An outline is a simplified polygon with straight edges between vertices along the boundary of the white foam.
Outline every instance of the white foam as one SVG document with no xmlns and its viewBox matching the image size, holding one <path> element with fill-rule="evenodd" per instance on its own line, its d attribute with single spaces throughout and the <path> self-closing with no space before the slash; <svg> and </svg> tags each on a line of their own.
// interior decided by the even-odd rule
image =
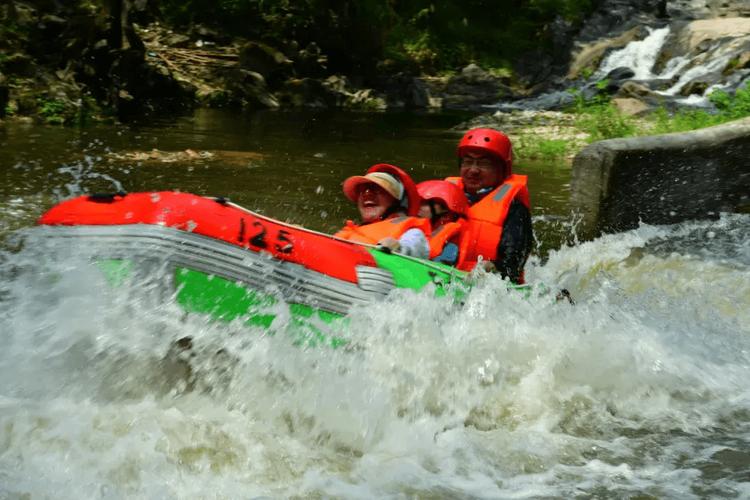
<svg viewBox="0 0 750 500">
<path fill-rule="evenodd" d="M 700 474 L 732 447 L 725 436 L 748 439 L 741 415 L 750 409 L 750 295 L 749 216 L 737 215 L 712 222 L 642 228 L 556 251 L 527 270 L 529 280 L 570 289 L 577 304 L 557 303 L 552 292 L 525 297 L 509 292 L 497 276 L 486 276 L 461 303 L 401 290 L 388 301 L 354 311 L 347 323 L 324 327 L 353 340 L 353 349 L 295 348 L 285 332 L 289 306 L 276 303 L 273 336 L 237 323 L 214 323 L 200 316 L 185 316 L 173 301 L 162 302 L 145 286 L 112 290 L 93 268 L 71 256 L 45 263 L 35 253 L 5 254 L 0 312 L 0 464 L 0 492 L 8 496 L 72 498 L 91 497 L 331 497 L 362 498 L 410 496 L 517 498 L 589 494 L 618 497 L 641 493 L 689 498 L 698 490 L 721 495 L 744 487 L 729 475 L 717 481 Z M 173 342 L 187 335 L 194 339 L 191 351 L 174 351 Z"/>
</svg>

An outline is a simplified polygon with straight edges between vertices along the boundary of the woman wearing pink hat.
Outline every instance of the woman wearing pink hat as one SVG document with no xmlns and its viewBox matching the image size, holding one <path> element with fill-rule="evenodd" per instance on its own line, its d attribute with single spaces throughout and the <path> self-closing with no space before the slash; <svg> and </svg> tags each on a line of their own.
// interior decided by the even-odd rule
<svg viewBox="0 0 750 500">
<path fill-rule="evenodd" d="M 360 225 L 350 221 L 334 236 L 347 240 L 379 245 L 402 254 L 425 259 L 429 257 L 430 250 L 426 235 L 430 232 L 429 221 L 416 217 L 420 206 L 420 198 L 415 185 L 411 178 L 400 168 L 386 164 L 377 164 L 370 168 L 364 176 L 353 176 L 346 179 L 343 184 L 343 190 L 348 199 L 356 203 L 361 217 Z"/>
</svg>

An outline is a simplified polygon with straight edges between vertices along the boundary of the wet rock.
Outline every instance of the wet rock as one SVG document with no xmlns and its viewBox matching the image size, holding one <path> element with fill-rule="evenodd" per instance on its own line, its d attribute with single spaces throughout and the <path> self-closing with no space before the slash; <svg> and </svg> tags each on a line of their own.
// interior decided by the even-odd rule
<svg viewBox="0 0 750 500">
<path fill-rule="evenodd" d="M 399 108 L 414 109 L 424 109 L 430 106 L 430 92 L 426 83 L 422 80 L 411 75 L 401 73 L 385 78 L 380 78 L 376 86 L 378 90 L 384 94 L 388 108 L 393 109 Z"/>
<path fill-rule="evenodd" d="M 607 79 L 611 81 L 619 81 L 631 79 L 635 76 L 635 72 L 631 68 L 625 67 L 619 67 L 610 71 L 605 77 Z"/>
<path fill-rule="evenodd" d="M 244 69 L 237 69 L 229 73 L 226 80 L 226 87 L 234 102 L 239 102 L 244 107 L 252 109 L 271 109 L 279 107 L 279 102 L 275 96 L 269 91 L 264 78 L 261 74 Z"/>
<path fill-rule="evenodd" d="M 299 51 L 294 59 L 294 68 L 297 74 L 302 77 L 308 77 L 319 78 L 325 75 L 327 71 L 328 60 L 326 55 L 322 54 L 318 45 L 314 42 L 310 42 L 305 48 Z"/>
<path fill-rule="evenodd" d="M 702 96 L 711 84 L 707 79 L 702 78 L 700 79 L 691 81 L 683 86 L 680 90 L 679 95 L 684 96 L 688 96 L 696 94 Z"/>
<path fill-rule="evenodd" d="M 609 72 L 605 77 L 604 80 L 606 84 L 602 90 L 605 93 L 610 95 L 616 93 L 626 81 L 635 76 L 635 72 L 631 69 L 627 67 L 618 67 Z"/>
<path fill-rule="evenodd" d="M 465 83 L 472 84 L 480 83 L 488 81 L 490 78 L 490 74 L 486 71 L 476 64 L 472 63 L 463 68 L 460 73 L 460 77 Z"/>
<path fill-rule="evenodd" d="M 628 81 L 623 84 L 617 92 L 617 96 L 622 97 L 635 97 L 635 98 L 653 95 L 654 93 L 651 89 L 644 84 L 632 81 Z"/>
<path fill-rule="evenodd" d="M 345 100 L 344 107 L 352 109 L 377 110 L 386 110 L 389 106 L 387 100 L 383 96 L 378 94 L 374 89 L 363 89 L 355 92 Z"/>
<path fill-rule="evenodd" d="M 352 86 L 348 78 L 344 75 L 332 75 L 325 79 L 323 83 L 326 87 L 332 91 L 343 95 L 347 95 L 352 93 Z"/>
<path fill-rule="evenodd" d="M 532 111 L 538 111 L 547 110 L 551 111 L 560 110 L 572 106 L 576 99 L 576 95 L 566 90 L 564 91 L 554 91 L 542 94 L 538 96 L 513 101 L 503 102 L 495 105 L 496 108 L 502 111 L 521 111 L 525 110 Z"/>
<path fill-rule="evenodd" d="M 722 73 L 724 75 L 729 75 L 737 71 L 744 69 L 750 69 L 750 51 L 744 51 L 739 54 L 734 58 L 729 60 Z"/>
<path fill-rule="evenodd" d="M 300 107 L 323 108 L 335 106 L 340 96 L 334 91 L 330 89 L 322 82 L 318 80 L 310 78 L 306 78 L 298 79 L 294 78 L 286 81 L 277 94 L 279 101 L 282 105 L 293 107 Z"/>
<path fill-rule="evenodd" d="M 247 43 L 240 48 L 239 55 L 239 64 L 242 69 L 260 74 L 271 86 L 275 85 L 291 75 L 293 62 L 280 51 L 265 44 L 253 41 Z"/>
<path fill-rule="evenodd" d="M 493 75 L 476 65 L 472 64 L 464 68 L 460 74 L 453 76 L 446 81 L 439 79 L 423 79 L 430 97 L 436 97 L 442 99 L 443 107 L 447 109 L 478 109 L 485 105 L 493 105 L 502 99 L 513 96 L 513 91 L 507 84 L 507 77 Z"/>
</svg>

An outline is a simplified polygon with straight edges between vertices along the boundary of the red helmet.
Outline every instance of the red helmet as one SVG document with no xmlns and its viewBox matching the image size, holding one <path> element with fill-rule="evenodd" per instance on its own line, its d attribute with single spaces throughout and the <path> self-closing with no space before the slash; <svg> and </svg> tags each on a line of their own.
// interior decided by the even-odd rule
<svg viewBox="0 0 750 500">
<path fill-rule="evenodd" d="M 488 154 L 494 157 L 502 160 L 505 164 L 506 176 L 510 174 L 510 169 L 512 165 L 512 146 L 508 137 L 503 133 L 497 130 L 489 128 L 476 128 L 468 131 L 462 138 L 459 143 L 457 151 L 458 156 L 462 157 L 471 152 L 478 154 Z"/>
<path fill-rule="evenodd" d="M 442 201 L 450 211 L 467 217 L 469 205 L 465 193 L 456 185 L 450 182 L 442 180 L 431 180 L 422 182 L 417 185 L 417 189 L 420 196 L 425 200 L 436 199 Z"/>
<path fill-rule="evenodd" d="M 404 188 L 404 195 L 401 201 L 409 216 L 416 216 L 419 211 L 421 199 L 417 190 L 416 185 L 409 175 L 400 168 L 389 164 L 382 163 L 374 165 L 367 170 L 367 173 L 380 172 L 384 172 L 392 175 L 401 181 Z"/>
</svg>

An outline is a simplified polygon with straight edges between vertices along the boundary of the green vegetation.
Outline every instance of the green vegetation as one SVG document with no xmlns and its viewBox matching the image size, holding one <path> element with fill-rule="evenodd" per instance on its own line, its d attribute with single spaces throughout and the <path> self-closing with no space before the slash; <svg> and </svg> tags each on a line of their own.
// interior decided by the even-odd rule
<svg viewBox="0 0 750 500">
<path fill-rule="evenodd" d="M 607 102 L 585 107 L 582 111 L 579 111 L 579 118 L 577 121 L 578 128 L 588 134 L 591 142 L 613 138 L 622 137 L 626 137 L 636 135 L 636 128 L 632 119 L 622 114 L 611 102 Z"/>
<path fill-rule="evenodd" d="M 600 95 L 588 100 L 578 96 L 575 105 L 571 111 L 578 115 L 576 125 L 582 131 L 588 134 L 591 142 L 612 138 L 688 131 L 715 125 L 750 116 L 750 82 L 743 88 L 738 88 L 734 95 L 718 90 L 709 95 L 709 99 L 718 109 L 714 112 L 703 110 L 681 110 L 671 115 L 665 108 L 660 108 L 644 119 L 636 119 L 623 115 L 611 102 L 609 97 Z"/>
<path fill-rule="evenodd" d="M 69 110 L 65 103 L 59 100 L 39 98 L 38 101 L 40 116 L 49 124 L 64 124 L 69 118 Z"/>
<path fill-rule="evenodd" d="M 534 136 L 523 135 L 516 140 L 514 150 L 520 158 L 537 159 L 547 159 L 547 160 L 564 158 L 567 154 L 570 147 L 569 141 L 564 139 L 545 139 Z"/>
<path fill-rule="evenodd" d="M 613 138 L 631 136 L 636 134 L 636 128 L 632 120 L 625 116 L 612 104 L 609 96 L 605 94 L 600 94 L 589 100 L 584 99 L 582 95 L 578 92 L 573 110 L 578 116 L 576 126 L 588 135 L 591 142 Z M 608 85 L 607 79 L 597 83 L 597 87 L 602 90 Z"/>
<path fill-rule="evenodd" d="M 202 24 L 219 28 L 224 33 L 258 39 L 276 46 L 283 46 L 294 40 L 302 48 L 314 41 L 329 58 L 329 68 L 334 72 L 356 70 L 365 73 L 376 70 L 377 61 L 390 61 L 396 68 L 413 69 L 429 73 L 454 69 L 475 61 L 486 68 L 500 70 L 510 68 L 510 62 L 531 51 L 549 51 L 553 49 L 552 34 L 545 28 L 559 16 L 577 24 L 594 8 L 596 0 L 407 0 L 385 3 L 381 0 L 360 0 L 349 2 L 329 0 L 161 0 L 155 3 L 168 21 L 179 25 Z"/>
</svg>

